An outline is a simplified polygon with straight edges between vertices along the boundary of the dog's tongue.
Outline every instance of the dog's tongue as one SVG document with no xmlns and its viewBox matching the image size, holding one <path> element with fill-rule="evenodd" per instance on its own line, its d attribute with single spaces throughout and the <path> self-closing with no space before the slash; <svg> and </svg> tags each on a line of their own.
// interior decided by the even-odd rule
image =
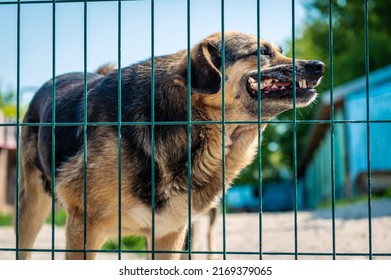
<svg viewBox="0 0 391 280">
<path fill-rule="evenodd" d="M 289 82 L 280 81 L 276 81 L 278 82 L 274 82 L 273 85 L 275 85 L 280 88 L 283 87 L 287 87 L 292 85 L 292 82 L 288 81 Z"/>
</svg>

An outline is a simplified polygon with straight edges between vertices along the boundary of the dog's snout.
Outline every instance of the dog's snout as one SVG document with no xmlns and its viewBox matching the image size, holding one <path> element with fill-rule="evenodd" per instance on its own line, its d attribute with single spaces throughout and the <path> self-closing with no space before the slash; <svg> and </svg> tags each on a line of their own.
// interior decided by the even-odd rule
<svg viewBox="0 0 391 280">
<path fill-rule="evenodd" d="M 309 62 L 305 64 L 305 70 L 314 73 L 319 74 L 323 74 L 325 70 L 325 64 L 323 62 L 316 60 L 310 60 L 312 61 L 307 61 Z"/>
</svg>

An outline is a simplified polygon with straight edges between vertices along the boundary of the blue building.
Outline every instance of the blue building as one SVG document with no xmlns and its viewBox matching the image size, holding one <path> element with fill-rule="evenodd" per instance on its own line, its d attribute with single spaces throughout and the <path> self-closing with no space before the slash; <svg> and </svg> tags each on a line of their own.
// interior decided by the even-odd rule
<svg viewBox="0 0 391 280">
<path fill-rule="evenodd" d="M 276 182 L 263 183 L 262 188 L 262 211 L 269 212 L 289 211 L 294 209 L 294 187 L 291 181 L 278 181 Z M 226 195 L 226 202 L 229 209 L 234 212 L 259 212 L 260 208 L 260 203 L 259 192 L 257 186 L 249 185 L 236 185 L 229 189 Z M 298 208 L 302 208 L 302 201 L 300 195 L 297 200 Z"/>
<path fill-rule="evenodd" d="M 334 182 L 336 198 L 349 198 L 361 193 L 367 193 L 368 181 L 368 146 L 366 82 L 366 76 L 359 78 L 334 89 L 334 140 L 332 145 L 331 125 L 327 123 L 313 125 L 307 142 L 307 146 L 298 169 L 299 181 L 299 188 L 302 195 L 304 208 L 316 208 L 320 203 L 331 199 L 332 181 L 332 167 L 334 167 Z M 369 76 L 369 109 L 370 131 L 369 137 L 371 186 L 373 192 L 379 192 L 391 187 L 391 65 L 373 72 Z M 331 105 L 330 100 L 330 91 L 322 95 L 321 105 L 316 120 L 330 120 Z M 334 147 L 334 154 L 332 158 L 332 147 Z"/>
</svg>

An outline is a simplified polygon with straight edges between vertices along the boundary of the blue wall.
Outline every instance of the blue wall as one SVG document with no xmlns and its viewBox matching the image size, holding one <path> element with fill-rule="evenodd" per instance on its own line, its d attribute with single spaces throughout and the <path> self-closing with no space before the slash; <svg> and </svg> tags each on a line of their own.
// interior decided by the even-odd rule
<svg viewBox="0 0 391 280">
<path fill-rule="evenodd" d="M 367 123 L 346 124 L 349 156 L 350 158 L 349 163 L 350 183 L 353 184 L 358 174 L 362 172 L 367 172 L 368 166 L 367 137 Z M 370 129 L 371 171 L 378 171 L 391 170 L 391 123 L 370 123 Z M 391 120 L 391 82 L 379 87 L 371 88 L 369 101 L 370 111 L 370 120 Z M 346 119 L 350 120 L 359 120 L 366 121 L 367 112 L 366 111 L 366 92 L 363 91 L 358 93 L 347 96 L 345 102 Z"/>
<path fill-rule="evenodd" d="M 318 147 L 313 154 L 309 163 L 306 167 L 305 174 L 300 180 L 300 185 L 302 189 L 303 201 L 304 208 L 314 209 L 318 206 L 320 202 L 331 199 L 332 195 L 332 184 L 334 179 L 335 191 L 336 198 L 342 198 L 348 191 L 346 188 L 346 140 L 344 126 L 341 124 L 334 124 L 334 166 L 332 164 L 331 147 L 331 130 L 329 129 L 323 138 L 322 138 Z M 342 110 L 336 111 L 336 120 L 344 119 Z M 332 168 L 334 167 L 334 178 L 332 176 Z"/>
<path fill-rule="evenodd" d="M 354 92 L 350 92 L 344 96 L 344 107 L 336 112 L 335 120 L 347 120 L 348 122 L 334 123 L 334 174 L 335 192 L 336 198 L 348 198 L 355 193 L 355 181 L 360 173 L 368 171 L 367 133 L 367 117 L 366 92 L 365 86 Z M 332 182 L 331 143 L 331 133 L 329 127 L 326 134 L 320 141 L 319 145 L 312 155 L 311 159 L 307 165 L 303 176 L 300 180 L 300 185 L 303 190 L 303 202 L 305 208 L 316 208 L 320 202 L 331 199 Z M 391 172 L 391 122 L 370 123 L 370 129 L 371 171 L 387 171 Z M 379 83 L 370 87 L 369 108 L 370 106 L 370 120 L 378 121 L 391 120 L 391 82 Z"/>
</svg>

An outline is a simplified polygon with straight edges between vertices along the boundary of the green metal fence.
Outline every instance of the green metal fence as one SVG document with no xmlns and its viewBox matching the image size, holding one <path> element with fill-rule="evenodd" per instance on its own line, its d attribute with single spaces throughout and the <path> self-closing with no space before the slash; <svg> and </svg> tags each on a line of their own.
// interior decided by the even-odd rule
<svg viewBox="0 0 391 280">
<path fill-rule="evenodd" d="M 291 256 L 298 260 L 300 256 L 316 256 L 331 257 L 335 259 L 339 256 L 363 256 L 371 259 L 375 256 L 382 257 L 391 256 L 391 253 L 375 254 L 372 249 L 372 210 L 370 128 L 371 121 L 369 117 L 369 46 L 368 23 L 368 0 L 363 0 L 365 23 L 365 64 L 367 103 L 367 118 L 365 122 L 352 120 L 348 121 L 335 121 L 334 116 L 334 77 L 333 70 L 334 66 L 333 55 L 333 1 L 329 0 L 329 56 L 331 107 L 330 120 L 297 120 L 295 97 L 293 103 L 292 120 L 281 120 L 261 121 L 261 98 L 258 98 L 258 121 L 225 121 L 225 106 L 222 107 L 222 121 L 191 121 L 191 102 L 188 102 L 188 121 L 162 122 L 155 121 L 154 109 L 155 83 L 155 5 L 154 0 L 150 0 L 151 30 L 151 49 L 152 65 L 151 78 L 152 84 L 151 97 L 151 122 L 144 122 L 130 123 L 121 121 L 121 105 L 118 108 L 118 122 L 107 122 L 96 123 L 88 122 L 87 117 L 87 63 L 88 59 L 87 44 L 87 20 L 88 2 L 100 2 L 96 0 L 43 0 L 27 1 L 19 0 L 17 1 L 0 1 L 0 8 L 5 5 L 12 5 L 17 7 L 17 79 L 16 87 L 17 99 L 17 124 L 2 123 L 1 126 L 16 126 L 17 147 L 16 194 L 20 191 L 20 146 L 19 139 L 21 126 L 50 126 L 52 130 L 52 176 L 53 180 L 52 189 L 54 195 L 56 186 L 55 177 L 55 153 L 56 137 L 55 130 L 57 126 L 82 126 L 84 135 L 84 166 L 87 166 L 87 129 L 92 126 L 118 126 L 118 200 L 121 205 L 121 149 L 122 142 L 121 127 L 129 125 L 140 125 L 151 126 L 151 142 L 153 147 L 155 142 L 154 133 L 156 126 L 173 125 L 186 125 L 188 140 L 188 178 L 191 178 L 191 127 L 204 123 L 222 125 L 222 141 L 225 142 L 225 124 L 249 123 L 258 125 L 258 169 L 259 177 L 258 181 L 259 199 L 259 248 L 251 252 L 235 252 L 227 251 L 226 236 L 226 219 L 227 215 L 225 193 L 226 187 L 223 183 L 222 216 L 223 220 L 223 235 L 218 237 L 223 239 L 223 250 L 218 252 L 198 251 L 193 251 L 191 231 L 188 241 L 188 250 L 176 252 L 187 254 L 190 259 L 196 254 L 220 254 L 225 260 L 229 254 L 238 254 L 255 255 L 262 259 L 266 256 Z M 56 88 L 53 87 L 52 123 L 24 123 L 20 121 L 20 71 L 21 57 L 20 52 L 21 46 L 20 37 L 21 5 L 28 5 L 52 4 L 52 79 L 56 84 L 56 50 L 55 46 L 56 34 L 56 8 L 59 3 L 74 3 L 77 2 L 84 3 L 84 121 L 80 123 L 56 123 Z M 319 124 L 330 125 L 331 131 L 331 164 L 332 220 L 332 252 L 324 252 L 312 253 L 299 251 L 298 236 L 298 217 L 297 132 L 297 126 L 302 124 Z M 336 245 L 335 189 L 334 131 L 336 123 L 354 123 L 356 122 L 365 123 L 367 127 L 368 197 L 368 228 L 369 236 L 368 240 L 369 248 L 368 252 L 354 253 L 337 252 Z M 295 199 L 294 204 L 294 237 L 292 241 L 294 245 L 294 251 L 288 252 L 270 252 L 263 249 L 262 169 L 261 154 L 261 125 L 265 123 L 274 124 L 285 123 L 293 126 L 294 164 L 293 168 L 294 174 L 293 179 Z M 118 250 L 97 250 L 103 252 L 117 254 L 118 259 L 122 258 L 124 253 L 151 253 L 153 259 L 155 254 L 155 185 L 154 162 L 152 159 L 151 164 L 152 178 L 152 251 L 135 251 L 122 249 L 120 241 Z M 51 249 L 31 249 L 19 248 L 19 230 L 16 231 L 16 242 L 14 248 L 0 248 L 0 251 L 10 251 L 15 252 L 15 258 L 19 259 L 20 251 L 45 252 L 51 252 L 51 258 L 55 259 L 55 252 L 63 252 L 67 250 L 55 248 L 55 224 L 52 218 Z M 122 3 L 132 0 L 104 0 L 108 2 L 116 2 L 118 7 L 118 103 L 121 104 L 121 88 L 122 81 L 121 64 L 121 33 Z M 221 31 L 223 35 L 222 46 L 222 104 L 224 104 L 225 54 L 224 40 L 225 18 L 224 0 L 221 0 Z M 262 9 L 261 0 L 256 0 L 257 17 L 258 59 L 258 84 L 261 79 L 259 46 L 261 37 L 260 26 L 260 10 Z M 92 250 L 87 250 L 86 222 L 87 202 L 88 198 L 86 188 L 88 177 L 84 167 L 84 210 L 85 214 L 84 245 L 84 257 Z M 192 0 L 187 0 L 187 51 L 191 48 L 191 40 L 190 15 Z M 296 51 L 295 38 L 295 12 L 296 2 L 292 0 L 292 51 L 294 60 Z M 122 239 L 121 226 L 121 206 L 118 210 L 118 240 Z M 188 100 L 191 100 L 191 93 L 190 82 L 191 78 L 190 67 L 188 67 Z M 19 196 L 16 196 L 16 224 L 19 225 Z M 223 175 L 223 182 L 225 177 L 225 147 L 223 144 L 223 156 L 222 161 Z M 188 179 L 188 200 L 192 201 L 191 180 Z M 53 194 L 52 199 L 52 216 L 56 215 L 55 198 Z M 188 214 L 189 218 L 188 227 L 192 229 L 191 216 L 191 206 L 189 203 Z M 293 84 L 297 83 L 295 71 L 293 77 Z M 296 88 L 293 86 L 293 94 L 296 98 Z M 191 64 L 190 55 L 187 64 Z M 152 149 L 152 158 L 154 158 L 154 149 Z M 296 64 L 293 59 L 293 70 Z"/>
</svg>

